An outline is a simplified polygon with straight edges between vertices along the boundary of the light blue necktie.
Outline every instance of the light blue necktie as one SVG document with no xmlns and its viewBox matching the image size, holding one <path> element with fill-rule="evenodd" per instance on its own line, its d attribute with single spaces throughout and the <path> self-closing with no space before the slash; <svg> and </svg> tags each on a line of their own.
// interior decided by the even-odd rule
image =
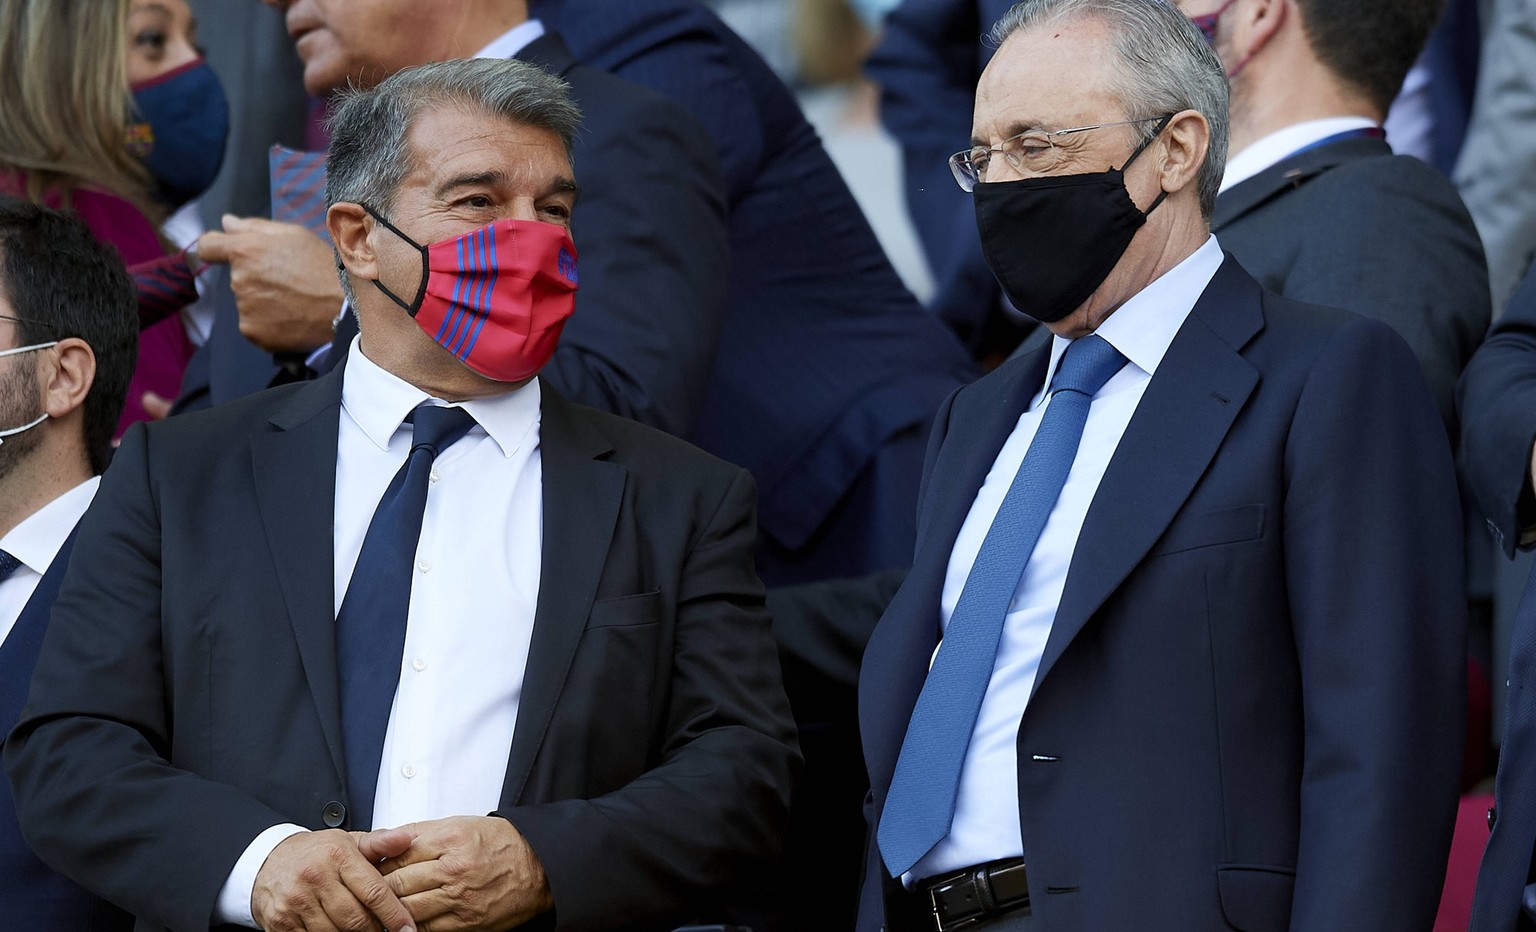
<svg viewBox="0 0 1536 932">
<path fill-rule="evenodd" d="M 976 557 L 913 712 L 878 827 L 879 848 L 892 877 L 903 875 L 950 832 L 961 771 L 980 707 L 992 674 L 1005 617 L 1024 569 L 1066 481 L 1079 445 L 1092 398 L 1127 360 L 1100 336 L 1090 335 L 1074 341 L 1065 352 L 1052 383 L 1053 394 L 1033 440 Z"/>
</svg>

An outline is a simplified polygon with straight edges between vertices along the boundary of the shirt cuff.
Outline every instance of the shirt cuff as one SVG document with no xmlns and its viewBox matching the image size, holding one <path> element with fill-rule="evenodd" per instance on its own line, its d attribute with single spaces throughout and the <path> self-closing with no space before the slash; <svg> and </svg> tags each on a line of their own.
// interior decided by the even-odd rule
<svg viewBox="0 0 1536 932">
<path fill-rule="evenodd" d="M 274 848 L 289 837 L 309 830 L 295 824 L 279 824 L 266 829 L 252 841 L 233 867 L 217 898 L 213 924 L 234 924 L 250 928 L 259 928 L 252 915 L 251 899 L 257 874 Z"/>
</svg>

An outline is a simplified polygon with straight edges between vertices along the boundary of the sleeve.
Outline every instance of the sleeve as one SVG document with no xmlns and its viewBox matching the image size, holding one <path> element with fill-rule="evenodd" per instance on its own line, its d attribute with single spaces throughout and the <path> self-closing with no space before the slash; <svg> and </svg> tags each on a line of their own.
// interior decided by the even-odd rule
<svg viewBox="0 0 1536 932">
<path fill-rule="evenodd" d="M 1536 524 L 1536 500 L 1532 499 L 1531 477 L 1533 446 L 1536 442 L 1536 271 L 1529 273 L 1503 316 L 1492 327 L 1483 344 L 1469 362 L 1457 389 L 1457 412 L 1461 425 L 1459 463 L 1462 475 L 1474 501 L 1483 514 L 1500 550 L 1511 558 L 1518 546 L 1528 546 L 1523 536 L 1526 529 Z"/>
<path fill-rule="evenodd" d="M 787 818 L 790 782 L 799 762 L 761 588 L 752 566 L 754 485 L 746 472 L 738 472 L 710 517 L 706 516 L 685 560 L 675 618 L 669 703 L 662 722 L 658 765 L 620 789 L 599 797 L 516 807 L 500 812 L 521 831 L 545 867 L 561 928 L 598 930 L 623 927 L 647 917 L 672 915 L 697 905 L 701 890 L 718 889 L 751 872 L 778 852 Z"/>
<path fill-rule="evenodd" d="M 576 153 L 582 193 L 572 222 L 580 257 L 581 284 L 575 312 L 544 375 L 567 398 L 686 437 L 691 433 L 712 369 L 726 303 L 730 253 L 723 188 L 717 158 L 698 124 L 683 109 L 639 87 L 607 88 L 603 94 L 586 94 L 576 86 L 587 120 Z M 626 91 L 635 95 L 617 107 L 610 106 Z"/>
<path fill-rule="evenodd" d="M 1336 333 L 1307 374 L 1286 444 L 1283 525 L 1286 580 L 1300 672 L 1304 717 L 1298 857 L 1290 926 L 1293 930 L 1348 928 L 1362 932 L 1430 928 L 1436 913 L 1457 805 L 1465 704 L 1465 598 L 1460 512 L 1448 445 L 1415 362 L 1399 338 L 1377 322 L 1353 320 Z"/>
<path fill-rule="evenodd" d="M 54 609 L 24 711 L 5 748 L 5 764 L 15 792 L 18 818 L 30 846 L 52 867 L 134 914 L 178 932 L 206 931 L 221 888 L 244 849 L 263 831 L 288 820 L 238 789 L 195 776 L 170 764 L 174 720 L 163 676 L 170 662 L 161 627 L 161 598 L 159 496 L 149 470 L 149 435 L 141 424 L 129 429 L 81 525 L 70 567 Z"/>
</svg>

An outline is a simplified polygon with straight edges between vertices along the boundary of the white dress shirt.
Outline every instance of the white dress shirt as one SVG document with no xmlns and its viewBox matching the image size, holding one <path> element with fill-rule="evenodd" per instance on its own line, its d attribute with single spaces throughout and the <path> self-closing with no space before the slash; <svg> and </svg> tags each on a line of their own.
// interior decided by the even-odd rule
<svg viewBox="0 0 1536 932">
<path fill-rule="evenodd" d="M 531 639 L 541 574 L 542 470 L 539 448 L 540 386 L 536 380 L 510 394 L 462 403 L 478 424 L 463 438 L 440 453 L 434 464 L 415 561 L 399 683 L 390 714 L 374 799 L 374 828 L 457 815 L 482 815 L 498 808 Z M 412 431 L 403 419 L 429 396 L 371 362 L 355 340 L 346 361 L 338 437 L 334 528 L 334 609 L 339 612 L 376 506 L 409 453 Z M 220 895 L 216 919 L 253 926 L 249 901 L 256 875 L 272 848 L 302 827 L 279 824 L 262 833 L 242 855 Z"/>
<path fill-rule="evenodd" d="M 1083 522 L 1120 440 L 1170 344 L 1224 259 L 1212 236 L 1197 251 L 1121 306 L 1095 331 L 1129 360 L 1093 398 L 1078 451 L 1064 486 L 1021 577 L 1008 610 L 993 672 L 964 761 L 950 833 L 903 878 L 908 883 L 984 862 L 1023 855 L 1020 829 L 1016 746 L 1020 725 L 1055 617 Z M 983 542 L 1051 402 L 1045 391 L 1070 340 L 1055 337 L 1045 380 L 995 459 L 953 545 L 941 597 L 941 622 L 946 628 Z"/>
<path fill-rule="evenodd" d="M 1346 116 L 1309 121 L 1288 126 L 1257 140 L 1229 159 L 1220 188 L 1222 192 L 1266 170 L 1296 153 L 1333 135 L 1359 129 L 1378 128 L 1379 124 L 1365 117 Z"/>
<path fill-rule="evenodd" d="M 23 520 L 0 540 L 0 548 L 19 560 L 21 564 L 8 579 L 0 583 L 0 645 L 8 637 L 18 618 L 65 541 L 89 506 L 99 485 L 100 477 L 92 477 L 59 496 Z"/>
</svg>

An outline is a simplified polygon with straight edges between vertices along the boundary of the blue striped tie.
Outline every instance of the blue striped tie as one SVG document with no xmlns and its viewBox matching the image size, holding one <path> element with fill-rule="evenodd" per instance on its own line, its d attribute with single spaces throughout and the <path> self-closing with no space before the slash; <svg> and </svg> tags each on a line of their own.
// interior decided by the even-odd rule
<svg viewBox="0 0 1536 932">
<path fill-rule="evenodd" d="M 1066 350 L 1052 384 L 1053 394 L 1035 435 L 976 557 L 912 714 L 878 827 L 878 845 L 891 876 L 904 874 L 950 832 L 962 768 L 983 698 L 990 681 L 1006 614 L 1025 567 L 1065 483 L 1076 454 L 1093 396 L 1125 363 L 1125 358 L 1102 338 L 1092 335 L 1074 341 Z"/>
<path fill-rule="evenodd" d="M 415 556 L 421 530 L 433 462 L 438 454 L 464 436 L 476 423 L 464 408 L 422 404 L 407 420 L 413 423 L 413 443 L 408 457 L 382 496 L 367 531 L 336 622 L 336 645 L 347 787 L 351 807 L 347 827 L 358 831 L 372 828 L 372 809 L 389 716 L 399 677 L 406 632 Z"/>
</svg>

